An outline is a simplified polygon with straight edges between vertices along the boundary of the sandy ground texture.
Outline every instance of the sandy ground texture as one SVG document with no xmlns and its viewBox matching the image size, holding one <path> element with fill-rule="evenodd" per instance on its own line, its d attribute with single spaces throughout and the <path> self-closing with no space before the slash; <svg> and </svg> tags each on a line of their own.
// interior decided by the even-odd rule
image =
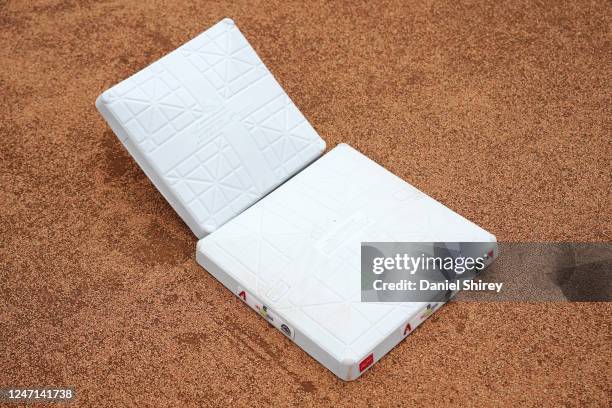
<svg viewBox="0 0 612 408">
<path fill-rule="evenodd" d="M 445 307 L 355 383 L 343 383 L 242 304 L 194 262 L 195 238 L 124 150 L 95 109 L 94 100 L 100 92 L 182 44 L 225 16 L 233 18 L 275 76 L 329 145 L 349 143 L 428 194 L 497 235 L 499 240 L 610 241 L 611 76 L 610 3 L 603 1 L 434 2 L 430 1 L 311 3 L 266 2 L 56 1 L 0 1 L 0 385 L 74 385 L 82 406 L 306 405 L 361 406 L 413 405 L 610 406 L 612 305 L 603 303 L 476 304 L 454 303 Z"/>
</svg>

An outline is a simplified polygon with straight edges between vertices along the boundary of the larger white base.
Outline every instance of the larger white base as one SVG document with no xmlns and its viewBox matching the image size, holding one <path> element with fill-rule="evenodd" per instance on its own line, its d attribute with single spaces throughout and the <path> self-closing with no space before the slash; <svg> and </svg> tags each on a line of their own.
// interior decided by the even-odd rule
<svg viewBox="0 0 612 408">
<path fill-rule="evenodd" d="M 360 244 L 367 241 L 422 242 L 491 242 L 491 249 L 497 249 L 494 236 L 416 189 L 347 145 L 339 145 L 253 206 L 198 243 L 197 260 L 204 268 L 313 357 L 343 380 L 354 380 L 387 353 L 439 307 L 441 303 L 360 303 Z"/>
</svg>

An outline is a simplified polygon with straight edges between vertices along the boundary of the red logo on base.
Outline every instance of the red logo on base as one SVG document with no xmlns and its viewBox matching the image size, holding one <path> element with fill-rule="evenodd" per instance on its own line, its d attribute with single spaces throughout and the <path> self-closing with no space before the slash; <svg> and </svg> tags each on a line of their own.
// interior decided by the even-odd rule
<svg viewBox="0 0 612 408">
<path fill-rule="evenodd" d="M 359 371 L 362 372 L 367 368 L 373 363 L 373 354 L 371 354 L 359 363 Z"/>
<path fill-rule="evenodd" d="M 412 330 L 410 323 L 407 323 L 403 334 L 404 336 L 411 332 Z"/>
<path fill-rule="evenodd" d="M 246 293 L 245 291 L 241 291 L 239 294 L 239 297 L 243 299 L 243 301 L 247 302 L 246 301 Z"/>
</svg>

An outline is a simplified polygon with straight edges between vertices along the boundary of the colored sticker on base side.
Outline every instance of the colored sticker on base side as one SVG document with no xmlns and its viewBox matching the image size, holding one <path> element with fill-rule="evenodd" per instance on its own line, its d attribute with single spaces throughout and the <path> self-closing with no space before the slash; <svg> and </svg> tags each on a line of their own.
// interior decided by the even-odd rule
<svg viewBox="0 0 612 408">
<path fill-rule="evenodd" d="M 418 313 L 405 323 L 400 329 L 401 334 L 404 338 L 414 331 L 414 329 L 420 325 L 424 321 L 432 315 L 443 303 L 430 303 Z"/>
<path fill-rule="evenodd" d="M 365 359 L 361 361 L 359 365 L 359 369 L 360 373 L 362 372 L 370 366 L 373 362 L 374 361 L 373 354 L 369 354 Z"/>
<path fill-rule="evenodd" d="M 278 329 L 289 338 L 293 339 L 294 335 L 294 330 L 271 310 L 270 311 L 269 307 L 258 300 L 248 292 L 241 288 L 239 288 L 237 292 L 237 296 L 252 309 L 256 311 L 261 316 L 267 320 L 271 324 Z"/>
<path fill-rule="evenodd" d="M 438 303 L 434 303 L 432 304 L 428 304 L 424 310 L 422 311 L 421 316 L 420 315 L 421 320 L 425 320 L 432 315 L 439 305 Z"/>
</svg>

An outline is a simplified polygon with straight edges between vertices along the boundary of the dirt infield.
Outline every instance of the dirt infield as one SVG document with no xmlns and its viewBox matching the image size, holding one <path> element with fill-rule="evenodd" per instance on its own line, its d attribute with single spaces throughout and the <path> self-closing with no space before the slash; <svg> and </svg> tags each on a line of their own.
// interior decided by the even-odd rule
<svg viewBox="0 0 612 408">
<path fill-rule="evenodd" d="M 507 241 L 609 241 L 611 234 L 610 179 L 612 97 L 610 29 L 612 11 L 608 2 L 473 2 L 385 1 L 374 7 L 366 3 L 206 2 L 197 5 L 171 1 L 44 1 L 0 1 L 0 330 L 0 386 L 73 386 L 83 406 L 312 405 L 386 406 L 391 405 L 530 405 L 610 406 L 611 305 L 605 303 L 449 304 L 357 381 L 344 384 L 241 303 L 195 262 L 195 238 L 119 143 L 93 106 L 97 94 L 167 53 L 222 18 L 231 17 L 330 148 L 345 141 L 442 203 Z"/>
</svg>

